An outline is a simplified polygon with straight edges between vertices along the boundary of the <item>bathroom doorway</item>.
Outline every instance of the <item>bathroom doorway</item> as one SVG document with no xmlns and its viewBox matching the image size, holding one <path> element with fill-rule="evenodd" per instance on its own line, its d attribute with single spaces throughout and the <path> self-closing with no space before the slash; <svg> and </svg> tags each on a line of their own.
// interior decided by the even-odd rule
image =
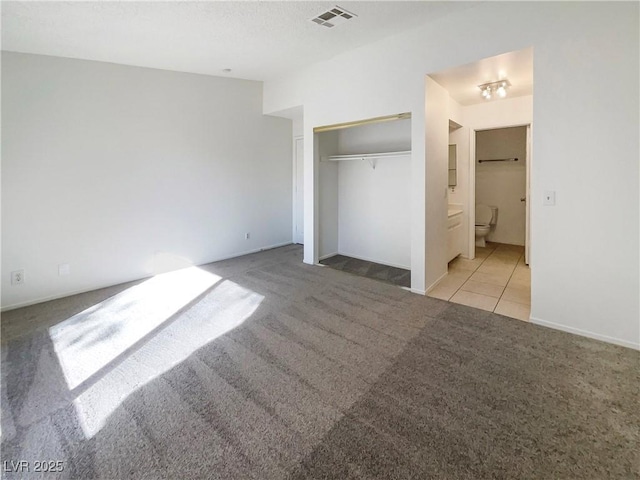
<svg viewBox="0 0 640 480">
<path fill-rule="evenodd" d="M 486 310 L 525 321 L 529 320 L 531 308 L 530 270 L 528 264 L 532 262 L 529 220 L 529 183 L 532 154 L 531 143 L 533 112 L 533 48 L 509 52 L 445 70 L 429 75 L 449 94 L 449 146 L 455 155 L 449 154 L 448 169 L 442 164 L 443 173 L 448 173 L 449 182 L 447 192 L 447 225 L 448 242 L 446 270 L 435 284 L 428 287 L 426 295 Z M 476 203 L 482 203 L 486 208 L 478 208 L 485 223 L 485 247 L 476 246 Z M 493 134 L 506 137 L 498 140 L 493 151 L 484 149 L 482 138 Z M 520 141 L 518 152 L 504 151 L 510 142 L 509 133 Z M 491 182 L 500 178 L 512 180 L 504 190 Z M 509 196 L 509 202 L 504 204 L 500 198 L 501 194 Z M 478 136 L 481 144 L 475 145 Z M 494 211 L 497 217 L 492 221 Z"/>
<path fill-rule="evenodd" d="M 531 156 L 530 152 L 531 124 L 513 126 L 471 129 L 469 167 L 470 254 L 468 258 L 459 255 L 448 263 L 448 275 L 428 294 L 434 297 L 490 311 L 513 318 L 529 321 L 531 306 L 531 283 L 527 246 L 529 242 L 529 222 L 528 205 Z M 478 229 L 486 229 L 484 238 L 476 238 Z"/>
<path fill-rule="evenodd" d="M 531 306 L 531 286 L 529 262 L 530 231 L 529 220 L 529 200 L 531 161 L 531 124 L 488 128 L 475 128 L 471 130 L 469 171 L 470 175 L 470 259 L 458 257 L 449 263 L 449 276 L 455 276 L 461 284 L 457 291 L 449 297 L 449 301 L 487 310 L 524 321 L 529 321 Z"/>
<path fill-rule="evenodd" d="M 469 189 L 468 206 L 470 225 L 469 256 L 459 255 L 448 262 L 448 274 L 427 294 L 433 297 L 493 312 L 524 321 L 529 321 L 531 306 L 531 282 L 528 253 L 529 238 L 529 192 L 531 164 L 531 124 L 479 127 L 470 128 L 469 143 Z M 487 216 L 483 221 L 490 226 L 483 246 L 476 246 L 476 219 L 481 217 L 481 207 L 476 208 L 477 204 L 484 205 Z M 450 216 L 449 220 L 452 225 L 454 217 Z M 450 198 L 459 192 L 450 193 Z"/>
<path fill-rule="evenodd" d="M 470 158 L 475 161 L 470 162 L 471 196 L 470 208 L 473 212 L 469 223 L 471 252 L 470 258 L 475 258 L 476 249 L 487 241 L 523 247 L 524 263 L 529 265 L 530 228 L 529 201 L 530 179 L 530 152 L 531 124 L 481 129 L 477 128 L 473 130 L 470 145 Z"/>
</svg>

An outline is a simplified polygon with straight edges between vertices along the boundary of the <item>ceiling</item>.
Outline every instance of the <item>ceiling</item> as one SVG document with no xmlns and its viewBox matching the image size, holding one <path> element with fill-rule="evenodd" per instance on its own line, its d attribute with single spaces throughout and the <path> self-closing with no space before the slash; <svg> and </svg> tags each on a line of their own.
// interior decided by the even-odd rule
<svg viewBox="0 0 640 480">
<path fill-rule="evenodd" d="M 529 48 L 521 50 L 507 53 L 483 59 L 473 63 L 456 67 L 430 75 L 433 79 L 447 90 L 452 98 L 463 106 L 487 102 L 482 96 L 478 85 L 507 78 L 512 86 L 508 89 L 507 98 L 533 94 L 533 49 Z M 494 96 L 495 100 L 488 101 L 499 101 L 500 99 Z"/>
<path fill-rule="evenodd" d="M 193 2 L 172 1 L 158 2 L 24 2 L 2 1 L 2 50 L 93 60 L 162 69 L 257 80 L 265 80 L 335 56 L 341 53 L 435 20 L 451 13 L 474 6 L 468 2 L 397 1 L 338 1 L 338 5 L 358 16 L 343 24 L 328 28 L 312 23 L 310 19 L 336 6 L 334 2 L 207 1 Z"/>
</svg>

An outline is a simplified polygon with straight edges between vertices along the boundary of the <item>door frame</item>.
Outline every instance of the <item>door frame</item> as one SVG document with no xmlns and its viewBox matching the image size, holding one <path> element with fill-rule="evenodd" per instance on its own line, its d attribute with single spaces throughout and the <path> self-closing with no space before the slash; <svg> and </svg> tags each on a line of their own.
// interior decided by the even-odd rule
<svg viewBox="0 0 640 480">
<path fill-rule="evenodd" d="M 530 198 L 531 170 L 531 164 L 533 160 L 532 149 L 532 122 L 527 123 L 507 124 L 492 124 L 485 126 L 475 126 L 470 129 L 469 154 L 469 181 L 468 189 L 469 193 L 468 202 L 468 210 L 469 214 L 468 223 L 468 250 L 470 259 L 475 259 L 475 231 L 476 165 L 475 159 L 476 147 L 476 132 L 481 131 L 517 127 L 526 127 L 526 155 L 525 220 L 525 263 L 529 266 L 531 258 L 531 234 L 530 215 L 531 203 Z"/>
<path fill-rule="evenodd" d="M 297 192 L 300 187 L 303 191 L 302 199 L 304 203 L 304 176 L 300 185 L 298 183 L 298 177 L 297 173 L 298 165 L 298 157 L 297 152 L 298 142 L 302 142 L 302 150 L 303 158 L 301 159 L 304 165 L 304 136 L 300 135 L 293 137 L 292 145 L 293 149 L 292 162 L 292 213 L 292 242 L 298 244 L 304 244 L 304 204 L 299 206 Z M 302 234 L 298 236 L 297 212 L 299 207 L 303 209 L 302 220 Z"/>
</svg>

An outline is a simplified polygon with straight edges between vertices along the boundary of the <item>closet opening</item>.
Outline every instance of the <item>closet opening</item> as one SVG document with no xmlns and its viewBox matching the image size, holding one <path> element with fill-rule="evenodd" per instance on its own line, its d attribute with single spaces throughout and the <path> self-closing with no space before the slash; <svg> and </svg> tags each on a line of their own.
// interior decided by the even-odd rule
<svg viewBox="0 0 640 480">
<path fill-rule="evenodd" d="M 411 248 L 410 199 L 411 159 L 411 114 L 401 114 L 315 129 L 318 151 L 319 233 L 318 258 L 321 265 L 407 288 L 411 287 Z"/>
</svg>

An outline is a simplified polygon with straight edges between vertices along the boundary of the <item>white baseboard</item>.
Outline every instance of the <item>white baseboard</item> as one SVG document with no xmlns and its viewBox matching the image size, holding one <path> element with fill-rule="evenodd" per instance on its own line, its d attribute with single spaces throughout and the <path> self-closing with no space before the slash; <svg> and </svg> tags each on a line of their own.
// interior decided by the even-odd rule
<svg viewBox="0 0 640 480">
<path fill-rule="evenodd" d="M 332 257 L 339 254 L 338 252 L 334 252 L 334 253 L 325 254 L 325 255 L 319 257 L 319 261 Z"/>
<path fill-rule="evenodd" d="M 337 254 L 357 259 L 367 261 L 397 268 L 405 269 L 406 270 L 410 270 L 410 266 L 391 263 L 389 262 L 384 262 L 377 259 L 368 258 L 363 256 L 356 255 L 339 251 Z"/>
<path fill-rule="evenodd" d="M 578 335 L 629 348 L 637 350 L 640 350 L 640 343 L 636 343 L 599 334 L 576 328 L 567 326 L 533 317 L 530 317 L 530 323 Z"/>
<path fill-rule="evenodd" d="M 437 286 L 439 282 L 445 278 L 448 274 L 448 271 L 447 271 L 443 274 L 433 283 L 426 289 L 426 293 L 424 294 L 428 294 L 431 290 Z"/>
<path fill-rule="evenodd" d="M 144 277 L 125 281 L 124 281 L 113 284 L 102 284 L 90 287 L 84 289 L 74 290 L 62 293 L 26 301 L 6 306 L 2 306 L 0 312 L 4 312 L 37 304 L 59 299 L 76 295 L 106 288 L 112 287 L 126 283 L 142 280 L 152 277 Z"/>
<path fill-rule="evenodd" d="M 425 296 L 427 292 L 424 290 L 416 289 L 412 288 L 408 289 L 413 293 Z"/>
<path fill-rule="evenodd" d="M 33 305 L 79 294 L 111 287 L 122 284 L 146 279 L 150 277 L 144 277 L 136 278 L 120 281 L 118 283 L 102 284 L 81 289 L 62 293 L 30 300 L 6 306 L 0 307 L 0 312 L 3 312 Z M 205 262 L 197 266 L 225 260 L 280 247 L 291 245 L 291 241 L 275 244 L 225 256 L 217 257 L 212 260 Z"/>
</svg>

